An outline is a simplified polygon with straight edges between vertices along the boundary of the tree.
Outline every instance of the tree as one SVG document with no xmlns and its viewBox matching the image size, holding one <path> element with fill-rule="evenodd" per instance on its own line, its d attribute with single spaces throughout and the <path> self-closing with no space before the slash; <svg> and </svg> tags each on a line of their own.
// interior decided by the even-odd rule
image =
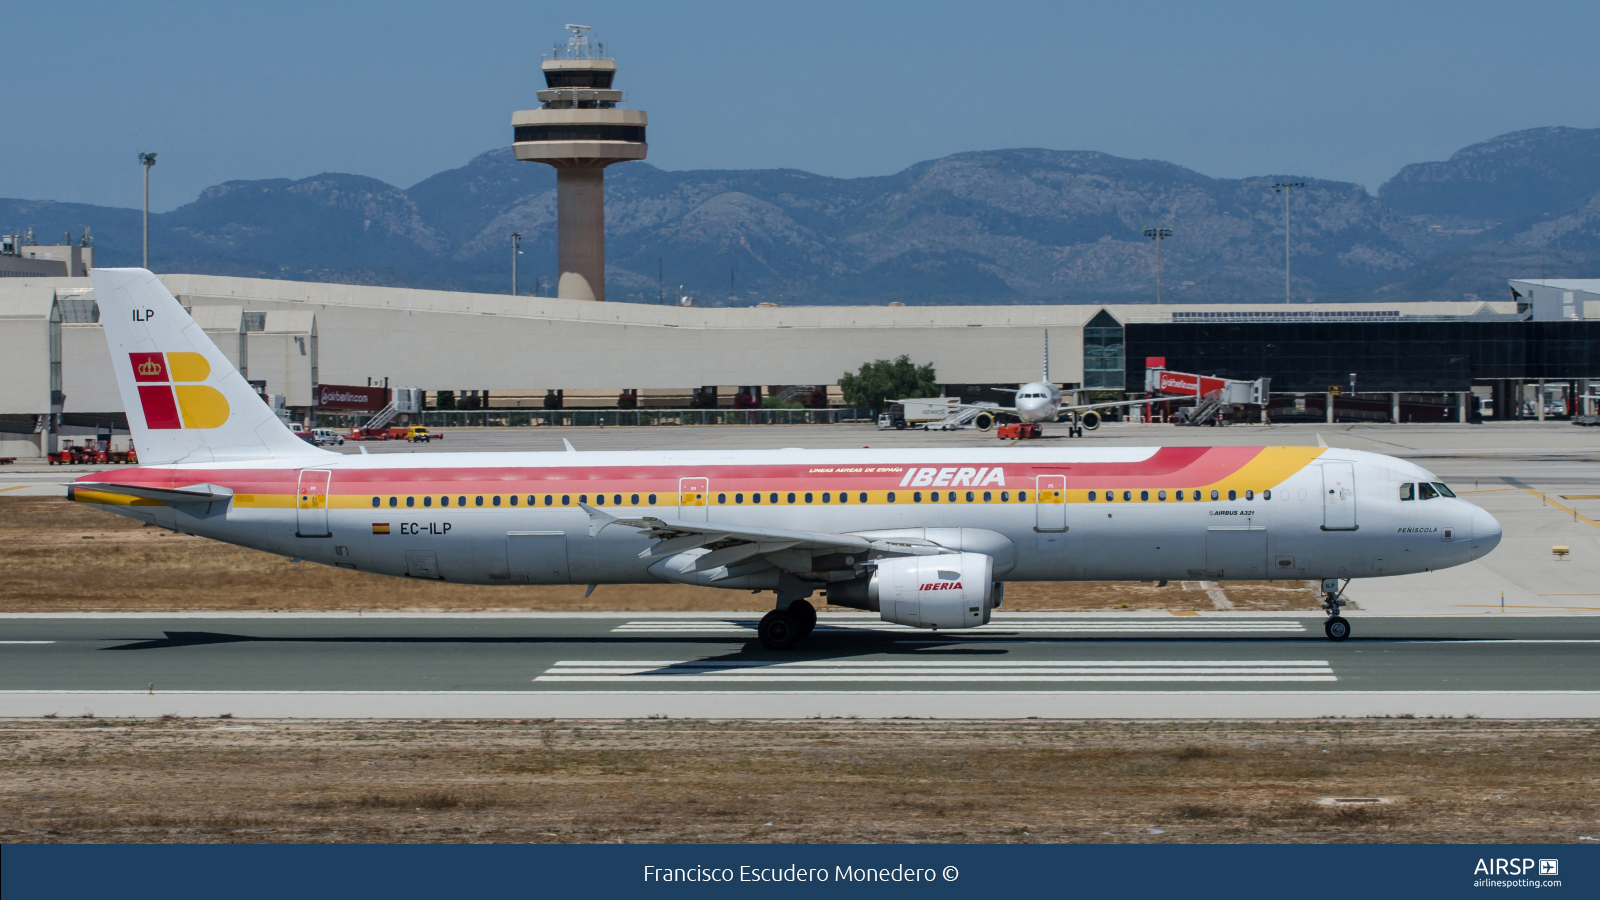
<svg viewBox="0 0 1600 900">
<path fill-rule="evenodd" d="M 446 390 L 436 391 L 436 397 L 435 408 L 443 410 L 456 408 L 455 396 L 453 391 Z"/>
<path fill-rule="evenodd" d="M 903 355 L 894 360 L 879 360 L 864 364 L 857 374 L 845 373 L 839 381 L 847 406 L 871 408 L 875 413 L 882 410 L 891 400 L 938 396 L 939 389 L 935 381 L 935 370 L 931 363 L 919 367 L 913 364 L 908 355 Z"/>
</svg>

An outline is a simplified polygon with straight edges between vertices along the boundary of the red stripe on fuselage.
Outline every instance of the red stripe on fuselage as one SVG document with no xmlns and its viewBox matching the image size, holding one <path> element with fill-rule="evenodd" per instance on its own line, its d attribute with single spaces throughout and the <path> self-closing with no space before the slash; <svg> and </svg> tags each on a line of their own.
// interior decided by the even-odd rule
<svg viewBox="0 0 1600 900">
<path fill-rule="evenodd" d="M 332 493 L 341 495 L 632 492 L 675 493 L 682 477 L 708 478 L 713 490 L 796 490 L 846 487 L 851 490 L 913 490 L 900 483 L 908 469 L 1003 469 L 1006 484 L 990 483 L 983 488 L 1031 488 L 1037 475 L 1066 475 L 1069 489 L 1110 489 L 1194 486 L 1217 482 L 1239 471 L 1263 451 L 1255 447 L 1162 448 L 1145 460 L 1126 462 L 1052 462 L 1018 463 L 1001 459 L 986 463 L 901 463 L 792 465 L 683 464 L 641 466 L 483 467 L 346 469 L 333 464 Z M 239 493 L 288 494 L 296 492 L 300 469 L 138 468 L 82 476 L 80 480 L 158 487 L 205 483 L 220 484 Z"/>
</svg>

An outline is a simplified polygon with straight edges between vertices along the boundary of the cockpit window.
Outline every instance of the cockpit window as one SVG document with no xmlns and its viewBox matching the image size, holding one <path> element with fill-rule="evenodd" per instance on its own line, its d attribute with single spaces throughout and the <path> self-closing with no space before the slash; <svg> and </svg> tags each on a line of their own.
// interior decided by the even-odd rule
<svg viewBox="0 0 1600 900">
<path fill-rule="evenodd" d="M 1439 494 L 1430 483 L 1423 482 L 1418 484 L 1420 500 L 1428 500 L 1437 497 Z"/>
<path fill-rule="evenodd" d="M 1451 489 L 1442 483 L 1432 483 L 1432 487 L 1440 494 L 1446 497 L 1454 498 L 1456 496 Z"/>
<path fill-rule="evenodd" d="M 1415 499 L 1415 485 L 1412 483 L 1402 483 L 1399 487 L 1399 499 L 1402 501 L 1410 501 Z"/>
</svg>

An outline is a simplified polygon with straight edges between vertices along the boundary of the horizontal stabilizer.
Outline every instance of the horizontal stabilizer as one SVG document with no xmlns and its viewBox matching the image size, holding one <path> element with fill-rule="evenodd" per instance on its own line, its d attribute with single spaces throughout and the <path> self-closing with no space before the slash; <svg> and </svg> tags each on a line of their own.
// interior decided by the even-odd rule
<svg viewBox="0 0 1600 900">
<path fill-rule="evenodd" d="M 205 503 L 230 500 L 233 495 L 232 489 L 210 484 L 198 484 L 175 488 L 157 488 L 144 486 L 86 482 L 79 482 L 68 484 L 68 499 L 78 499 L 75 495 L 79 492 L 95 492 L 134 497 L 158 502 L 167 505 L 191 503 Z"/>
</svg>

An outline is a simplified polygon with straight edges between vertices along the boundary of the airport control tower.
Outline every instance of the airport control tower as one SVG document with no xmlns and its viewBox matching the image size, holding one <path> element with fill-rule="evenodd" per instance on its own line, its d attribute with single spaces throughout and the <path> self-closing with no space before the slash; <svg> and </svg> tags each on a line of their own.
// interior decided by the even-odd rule
<svg viewBox="0 0 1600 900">
<path fill-rule="evenodd" d="M 605 300 L 604 204 L 603 169 L 613 163 L 646 158 L 646 112 L 617 108 L 623 93 L 611 88 L 616 69 L 614 61 L 605 55 L 603 45 L 589 45 L 588 26 L 566 25 L 573 33 L 564 49 L 558 45 L 541 66 L 547 88 L 538 92 L 540 108 L 513 113 L 515 158 L 548 164 L 557 169 L 557 209 L 559 278 L 557 297 L 601 301 Z"/>
</svg>

